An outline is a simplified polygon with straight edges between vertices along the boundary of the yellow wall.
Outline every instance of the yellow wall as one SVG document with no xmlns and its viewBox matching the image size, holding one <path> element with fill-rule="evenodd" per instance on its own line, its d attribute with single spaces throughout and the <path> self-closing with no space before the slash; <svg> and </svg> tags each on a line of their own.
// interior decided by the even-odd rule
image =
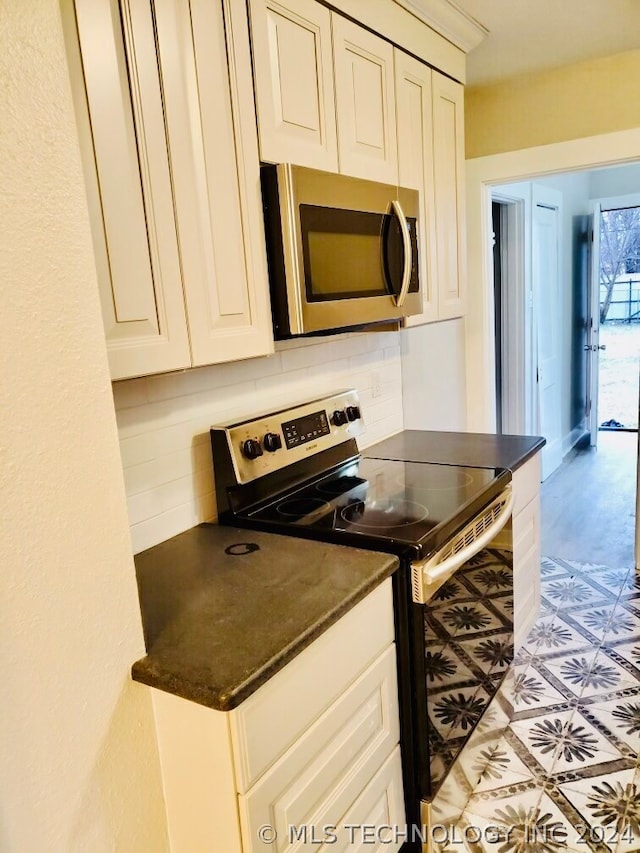
<svg viewBox="0 0 640 853">
<path fill-rule="evenodd" d="M 640 99 L 637 94 L 640 77 L 640 49 L 535 74 L 524 75 L 488 86 L 467 88 L 465 98 L 466 156 L 471 158 L 640 127 Z"/>
</svg>

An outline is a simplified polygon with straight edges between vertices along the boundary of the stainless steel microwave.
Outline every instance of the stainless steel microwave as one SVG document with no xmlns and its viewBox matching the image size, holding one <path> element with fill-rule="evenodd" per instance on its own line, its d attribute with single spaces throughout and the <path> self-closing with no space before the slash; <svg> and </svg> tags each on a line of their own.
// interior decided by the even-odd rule
<svg viewBox="0 0 640 853">
<path fill-rule="evenodd" d="M 275 339 L 282 339 L 305 334 L 317 334 L 397 320 L 421 311 L 418 259 L 418 191 L 287 164 L 262 166 L 261 175 Z"/>
</svg>

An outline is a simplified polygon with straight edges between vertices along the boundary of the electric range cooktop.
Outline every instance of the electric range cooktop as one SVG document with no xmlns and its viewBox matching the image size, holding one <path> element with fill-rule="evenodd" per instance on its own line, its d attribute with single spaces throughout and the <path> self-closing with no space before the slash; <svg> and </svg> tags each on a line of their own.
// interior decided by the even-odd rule
<svg viewBox="0 0 640 853">
<path fill-rule="evenodd" d="M 211 428 L 217 506 L 220 521 L 300 536 L 385 551 L 423 559 L 469 522 L 505 489 L 511 478 L 510 471 L 494 467 L 482 468 L 361 456 L 356 439 L 365 431 L 358 393 L 348 390 L 282 410 Z"/>
<path fill-rule="evenodd" d="M 466 519 L 499 493 L 510 478 L 509 473 L 500 469 L 475 468 L 360 457 L 336 471 L 298 489 L 279 496 L 257 509 L 242 513 L 250 522 L 273 527 L 296 527 L 301 534 L 306 529 L 318 534 L 331 532 L 357 546 L 357 538 L 380 541 L 388 546 L 397 545 L 412 546 L 423 552 L 439 545 Z"/>
</svg>

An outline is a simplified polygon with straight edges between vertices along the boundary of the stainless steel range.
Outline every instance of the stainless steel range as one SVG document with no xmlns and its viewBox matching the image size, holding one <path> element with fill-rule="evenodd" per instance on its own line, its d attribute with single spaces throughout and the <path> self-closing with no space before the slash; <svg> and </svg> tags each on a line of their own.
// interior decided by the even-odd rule
<svg viewBox="0 0 640 853">
<path fill-rule="evenodd" d="M 356 440 L 365 430 L 358 393 L 350 390 L 276 412 L 213 428 L 211 432 L 219 521 L 294 536 L 311 538 L 397 554 L 402 563 L 394 578 L 394 594 L 405 801 L 408 820 L 423 824 L 426 811 L 499 687 L 513 657 L 513 569 L 510 527 L 512 501 L 509 470 L 413 462 L 375 457 L 375 447 L 361 456 Z"/>
</svg>

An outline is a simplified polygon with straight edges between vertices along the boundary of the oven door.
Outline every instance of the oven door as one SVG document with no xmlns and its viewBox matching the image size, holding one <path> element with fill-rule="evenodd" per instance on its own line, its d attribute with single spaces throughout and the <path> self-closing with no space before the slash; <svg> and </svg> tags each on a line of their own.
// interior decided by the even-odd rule
<svg viewBox="0 0 640 853">
<path fill-rule="evenodd" d="M 428 766 L 423 774 L 422 800 L 432 801 L 501 685 L 513 659 L 514 649 L 513 614 L 513 554 L 511 524 L 512 497 L 510 486 L 427 564 L 417 566 L 422 574 L 422 591 L 427 600 L 415 610 L 422 611 L 420 622 L 424 639 L 421 678 L 424 690 L 417 722 L 420 730 L 417 734 Z"/>
</svg>

